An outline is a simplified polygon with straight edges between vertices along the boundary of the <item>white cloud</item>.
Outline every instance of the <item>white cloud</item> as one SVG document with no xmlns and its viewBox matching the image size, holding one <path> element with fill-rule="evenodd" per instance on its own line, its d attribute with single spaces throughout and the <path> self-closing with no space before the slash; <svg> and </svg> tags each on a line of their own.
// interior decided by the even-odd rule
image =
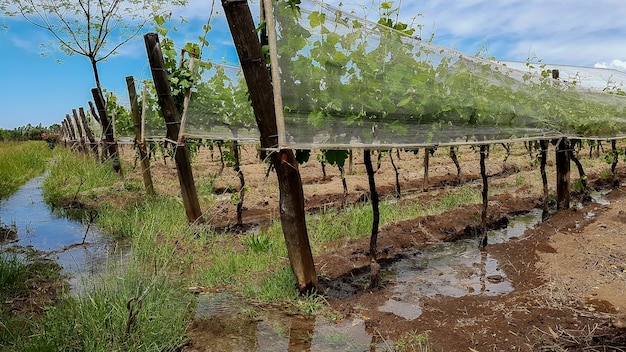
<svg viewBox="0 0 626 352">
<path fill-rule="evenodd" d="M 626 61 L 625 61 L 618 59 L 613 59 L 610 63 L 604 62 L 599 62 L 594 65 L 594 67 L 599 68 L 607 68 L 614 69 L 622 71 L 626 71 Z"/>
<path fill-rule="evenodd" d="M 626 61 L 626 47 L 623 43 L 623 39 L 626 35 L 626 2 L 615 0 L 586 1 L 582 0 L 524 0 L 502 1 L 475 0 L 454 2 L 441 0 L 425 0 L 421 1 L 403 1 L 402 14 L 404 19 L 413 18 L 418 12 L 424 16 L 419 18 L 426 31 L 434 27 L 435 42 L 448 47 L 458 46 L 459 50 L 472 54 L 478 50 L 480 45 L 487 43 L 489 51 L 499 59 L 524 61 L 530 52 L 547 62 L 589 66 L 597 62 L 609 61 L 616 57 Z"/>
</svg>

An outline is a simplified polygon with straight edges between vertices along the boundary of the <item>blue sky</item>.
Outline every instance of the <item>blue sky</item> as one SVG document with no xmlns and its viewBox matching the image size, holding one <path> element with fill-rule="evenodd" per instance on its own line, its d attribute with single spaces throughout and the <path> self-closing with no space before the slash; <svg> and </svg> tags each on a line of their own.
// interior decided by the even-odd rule
<svg viewBox="0 0 626 352">
<path fill-rule="evenodd" d="M 434 32 L 434 42 L 472 55 L 485 47 L 490 55 L 500 60 L 523 61 L 530 57 L 538 57 L 545 63 L 585 66 L 609 67 L 626 72 L 626 3 L 622 0 L 513 0 L 501 1 L 473 0 L 454 1 L 432 0 L 410 1 L 404 0 L 401 5 L 401 21 L 422 25 L 422 37 L 427 38 Z M 44 31 L 18 19 L 0 17 L 0 26 L 7 25 L 9 30 L 0 29 L 0 128 L 9 129 L 28 124 L 48 126 L 59 122 L 75 108 L 88 107 L 88 101 L 92 100 L 90 91 L 95 85 L 88 60 L 81 56 L 66 56 L 61 52 L 49 52 L 42 58 L 40 45 L 53 39 Z M 115 93 L 123 100 L 127 100 L 125 77 L 131 74 L 137 80 L 150 79 L 150 75 L 143 39 L 140 35 L 136 40 L 123 47 L 118 54 L 99 65 L 102 84 L 107 90 Z M 174 11 L 173 18 L 185 17 L 188 24 L 177 25 L 182 35 L 174 40 L 181 46 L 186 39 L 195 41 L 210 13 L 211 0 L 190 0 L 188 6 Z M 236 65 L 237 59 L 228 30 L 223 19 L 214 19 L 209 41 L 212 47 L 205 51 L 207 58 Z M 356 14 L 376 20 L 378 16 L 375 5 L 369 0 L 349 0 L 342 3 L 353 3 Z M 217 0 L 215 8 L 221 12 L 221 2 Z M 330 0 L 331 5 L 340 1 Z M 146 32 L 154 30 L 147 27 Z"/>
</svg>

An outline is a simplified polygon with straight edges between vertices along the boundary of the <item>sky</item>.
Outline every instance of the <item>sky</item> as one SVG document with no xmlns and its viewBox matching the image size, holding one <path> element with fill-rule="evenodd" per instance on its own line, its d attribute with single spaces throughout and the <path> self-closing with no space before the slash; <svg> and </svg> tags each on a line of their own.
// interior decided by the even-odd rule
<svg viewBox="0 0 626 352">
<path fill-rule="evenodd" d="M 512 61 L 525 61 L 530 58 L 541 59 L 543 63 L 594 67 L 603 67 L 626 71 L 626 3 L 622 0 L 503 0 L 499 1 L 477 0 L 448 1 L 440 0 L 405 0 L 394 4 L 400 7 L 400 20 L 421 27 L 421 36 L 426 39 L 434 33 L 434 43 L 472 55 L 482 52 L 499 60 Z M 66 56 L 63 52 L 42 49 L 41 44 L 53 41 L 52 37 L 45 31 L 16 18 L 0 17 L 0 129 L 11 129 L 28 124 L 47 126 L 61 122 L 73 109 L 88 108 L 88 102 L 92 101 L 91 88 L 95 87 L 94 78 L 88 59 L 81 56 Z M 107 91 L 115 93 L 120 101 L 128 101 L 125 76 L 133 76 L 137 82 L 151 78 L 142 36 L 138 36 L 135 40 L 123 47 L 118 54 L 99 64 L 101 81 Z M 189 0 L 187 6 L 173 10 L 172 19 L 178 30 L 174 38 L 176 44 L 181 45 L 187 40 L 194 41 L 207 21 L 211 10 L 211 0 Z M 222 15 L 212 20 L 212 28 L 208 38 L 210 45 L 203 58 L 232 65 L 239 65 L 228 28 Z M 376 5 L 371 5 L 371 0 L 341 0 L 353 4 L 357 15 L 366 16 L 375 21 L 378 17 Z M 220 0 L 215 2 L 215 12 L 222 12 Z M 154 31 L 154 26 L 147 26 L 144 33 Z M 257 6 L 253 0 L 250 4 L 255 14 Z M 178 24 L 181 17 L 186 19 L 186 23 Z M 328 0 L 335 6 L 339 1 Z"/>
</svg>

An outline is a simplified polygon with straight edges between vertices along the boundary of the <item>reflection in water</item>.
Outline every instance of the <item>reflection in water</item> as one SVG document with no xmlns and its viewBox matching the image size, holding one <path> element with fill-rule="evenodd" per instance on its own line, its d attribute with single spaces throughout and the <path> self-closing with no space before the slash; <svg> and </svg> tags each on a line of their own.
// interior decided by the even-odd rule
<svg viewBox="0 0 626 352">
<path fill-rule="evenodd" d="M 383 350 L 383 346 L 375 343 L 376 338 L 365 331 L 365 320 L 357 319 L 344 321 L 337 323 L 329 322 L 323 317 L 318 317 L 261 309 L 247 305 L 244 300 L 225 292 L 199 295 L 195 320 L 189 330 L 194 345 L 187 350 L 200 352 L 217 351 L 299 351 L 354 351 Z"/>
<path fill-rule="evenodd" d="M 378 310 L 392 313 L 409 320 L 413 320 L 422 314 L 420 299 L 424 297 L 442 296 L 459 297 L 470 295 L 484 295 L 493 296 L 513 291 L 513 286 L 500 269 L 498 261 L 491 256 L 485 251 L 478 250 L 476 241 L 461 241 L 452 243 L 441 243 L 419 251 L 414 252 L 410 255 L 410 259 L 396 262 L 387 269 L 386 278 L 394 281 L 393 295 Z M 500 243 L 514 237 L 521 237 L 525 230 L 537 224 L 541 219 L 541 211 L 535 210 L 529 214 L 513 218 L 506 229 L 489 232 L 489 243 Z"/>
<path fill-rule="evenodd" d="M 74 291 L 79 290 L 83 278 L 101 272 L 106 264 L 108 257 L 118 249 L 108 238 L 100 234 L 95 227 L 54 213 L 49 206 L 45 204 L 42 191 L 42 185 L 45 175 L 33 178 L 29 181 L 10 197 L 0 202 L 0 226 L 8 226 L 17 230 L 17 241 L 5 246 L 19 246 L 28 247 L 47 253 L 50 258 L 56 260 L 63 268 L 65 272 L 71 275 L 70 283 Z"/>
</svg>

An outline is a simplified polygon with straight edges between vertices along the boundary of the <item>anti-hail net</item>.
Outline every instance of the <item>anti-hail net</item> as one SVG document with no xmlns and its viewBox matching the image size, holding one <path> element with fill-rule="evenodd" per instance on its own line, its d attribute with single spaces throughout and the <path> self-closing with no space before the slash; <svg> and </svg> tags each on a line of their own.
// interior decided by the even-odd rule
<svg viewBox="0 0 626 352">
<path fill-rule="evenodd" d="M 237 140 L 243 142 L 259 142 L 259 134 L 253 111 L 248 96 L 247 86 L 240 68 L 226 66 L 193 59 L 191 66 L 196 75 L 194 87 L 191 93 L 188 105 L 184 113 L 184 132 L 186 137 L 204 138 L 215 140 Z"/>
<path fill-rule="evenodd" d="M 562 136 L 590 138 L 594 137 L 611 138 L 626 135 L 626 99 L 622 96 L 552 79 L 549 73 L 537 74 L 465 55 L 356 17 L 351 14 L 314 0 L 302 0 L 298 11 L 283 1 L 273 3 L 277 40 L 277 62 L 271 62 L 279 67 L 282 107 L 277 106 L 283 113 L 286 133 L 282 147 L 299 148 L 319 148 L 371 146 L 407 146 L 461 144 L 548 138 Z"/>
</svg>

